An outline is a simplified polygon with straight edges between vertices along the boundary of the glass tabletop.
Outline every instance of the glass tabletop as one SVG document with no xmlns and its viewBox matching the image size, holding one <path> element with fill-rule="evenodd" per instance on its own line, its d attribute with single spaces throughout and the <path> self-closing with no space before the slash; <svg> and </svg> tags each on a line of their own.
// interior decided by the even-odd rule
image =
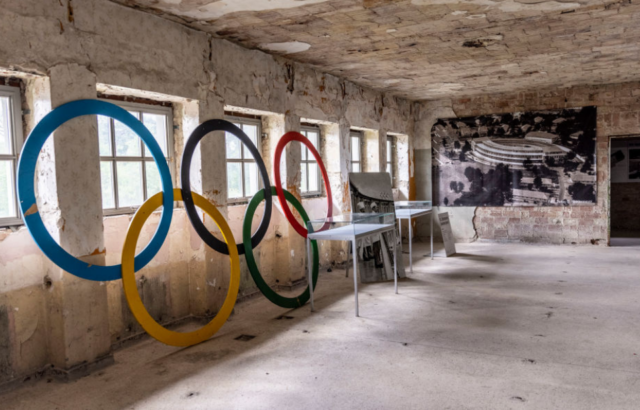
<svg viewBox="0 0 640 410">
<path fill-rule="evenodd" d="M 313 220 L 307 221 L 307 229 L 310 234 L 325 233 L 333 235 L 338 235 L 342 234 L 352 236 L 380 230 L 395 224 L 395 213 L 351 213 L 349 214 L 342 214 L 327 218 Z"/>
<path fill-rule="evenodd" d="M 430 212 L 432 209 L 432 201 L 395 201 L 394 204 L 397 217 L 408 217 L 422 213 L 423 214 Z"/>
</svg>

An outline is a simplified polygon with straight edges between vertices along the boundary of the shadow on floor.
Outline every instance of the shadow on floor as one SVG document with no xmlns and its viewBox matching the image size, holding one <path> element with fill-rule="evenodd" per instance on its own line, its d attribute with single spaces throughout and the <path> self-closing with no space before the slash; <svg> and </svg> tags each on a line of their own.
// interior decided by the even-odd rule
<svg viewBox="0 0 640 410">
<path fill-rule="evenodd" d="M 640 247 L 640 231 L 632 231 L 616 230 L 612 230 L 611 235 L 610 246 L 615 247 Z"/>
</svg>

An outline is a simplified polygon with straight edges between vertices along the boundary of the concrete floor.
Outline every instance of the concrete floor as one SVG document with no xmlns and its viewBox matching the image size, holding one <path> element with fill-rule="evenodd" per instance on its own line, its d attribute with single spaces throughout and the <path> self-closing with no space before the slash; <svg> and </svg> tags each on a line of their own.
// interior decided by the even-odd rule
<svg viewBox="0 0 640 410">
<path fill-rule="evenodd" d="M 414 247 L 414 273 L 400 283 L 400 295 L 394 295 L 392 282 L 361 286 L 359 319 L 354 317 L 352 278 L 345 278 L 343 270 L 323 274 L 319 283 L 316 313 L 310 314 L 308 306 L 288 312 L 261 298 L 239 305 L 232 320 L 213 339 L 192 348 L 178 350 L 149 339 L 115 353 L 116 365 L 72 383 L 40 382 L 0 396 L 1 409 L 366 409 L 639 409 L 640 404 L 640 248 L 621 248 L 519 245 L 477 243 L 457 245 L 460 255 L 450 258 L 425 259 L 426 243 Z M 233 340 L 242 333 L 257 336 L 248 342 Z"/>
</svg>

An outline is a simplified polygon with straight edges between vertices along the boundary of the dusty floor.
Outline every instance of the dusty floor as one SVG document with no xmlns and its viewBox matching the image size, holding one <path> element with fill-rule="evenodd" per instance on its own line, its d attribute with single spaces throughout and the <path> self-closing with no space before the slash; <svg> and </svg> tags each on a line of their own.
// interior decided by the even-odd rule
<svg viewBox="0 0 640 410">
<path fill-rule="evenodd" d="M 150 339 L 115 353 L 116 365 L 72 383 L 41 382 L 1 396 L 2 410 L 17 409 L 376 409 L 639 409 L 640 396 L 640 248 L 621 248 L 478 244 L 457 244 L 460 255 L 450 258 L 425 259 L 426 243 L 414 247 L 414 274 L 400 283 L 400 295 L 394 295 L 392 283 L 364 285 L 360 294 L 360 318 L 354 318 L 352 280 L 339 271 L 323 275 L 319 283 L 316 313 L 310 314 L 308 306 L 290 312 L 273 306 L 262 298 L 239 305 L 234 317 L 213 340 L 188 349 L 170 348 Z M 256 336 L 251 341 L 234 341 L 241 333 Z"/>
</svg>

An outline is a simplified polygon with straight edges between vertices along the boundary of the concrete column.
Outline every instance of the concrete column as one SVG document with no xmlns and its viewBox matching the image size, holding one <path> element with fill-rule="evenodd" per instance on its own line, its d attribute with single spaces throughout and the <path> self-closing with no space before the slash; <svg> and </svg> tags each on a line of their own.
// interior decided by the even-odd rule
<svg viewBox="0 0 640 410">
<path fill-rule="evenodd" d="M 379 172 L 386 172 L 387 144 L 387 130 L 381 128 L 378 132 L 378 141 L 377 139 L 378 145 L 378 160 L 380 165 L 379 168 Z"/>
<path fill-rule="evenodd" d="M 290 280 L 289 270 L 285 268 L 289 266 L 289 238 L 290 226 L 279 209 L 278 197 L 274 197 L 271 223 L 269 233 L 260 246 L 260 258 L 259 265 L 262 275 L 269 284 L 287 284 Z M 281 137 L 285 132 L 285 120 L 284 115 L 275 114 L 262 116 L 262 131 L 265 136 L 262 142 L 262 156 L 269 174 L 271 185 L 276 186 L 273 161 L 276 147 Z M 287 187 L 286 172 L 286 153 L 281 156 L 281 180 L 283 187 Z M 274 239 L 266 239 L 273 235 Z"/>
<path fill-rule="evenodd" d="M 289 227 L 289 275 L 290 273 L 289 283 L 293 284 L 295 282 L 305 278 L 306 258 L 306 241 L 291 227 Z M 301 148 L 302 144 L 297 142 L 292 142 L 287 145 L 285 150 L 286 182 L 287 190 L 290 192 L 302 203 L 300 192 L 301 174 Z M 299 116 L 288 111 L 284 116 L 285 124 L 285 132 L 293 131 L 300 132 L 301 128 Z M 301 224 L 305 225 L 297 211 L 291 208 L 293 213 Z"/>
<path fill-rule="evenodd" d="M 363 132 L 364 144 L 364 150 L 363 157 L 364 161 L 363 168 L 364 172 L 384 172 L 384 163 L 380 155 L 381 137 L 379 132 L 375 130 L 366 130 Z"/>
<path fill-rule="evenodd" d="M 409 137 L 406 135 L 397 135 L 395 139 L 396 145 L 396 162 L 397 166 L 396 179 L 396 187 L 398 190 L 398 200 L 408 200 L 410 197 L 411 171 L 412 163 L 410 155 L 411 153 Z"/>
<path fill-rule="evenodd" d="M 202 243 L 203 248 L 202 252 L 190 266 L 190 293 L 191 313 L 196 316 L 209 317 L 216 314 L 224 302 L 228 288 L 230 276 L 229 256 L 221 254 Z M 228 219 L 227 204 L 227 180 L 225 139 L 224 132 L 213 132 L 204 137 L 199 144 L 191 164 L 191 183 L 194 190 L 213 203 L 223 216 Z M 197 109 L 197 122 L 191 129 L 194 107 L 185 104 L 184 113 L 187 124 L 183 136 L 183 147 L 194 128 L 201 123 L 211 119 L 224 119 L 224 102 L 206 89 L 201 94 Z M 224 240 L 218 229 L 210 218 L 204 217 L 205 223 L 211 232 L 220 240 Z M 237 243 L 241 242 L 241 236 L 234 235 Z M 189 223 L 193 235 L 197 235 Z"/>
<path fill-rule="evenodd" d="M 44 218 L 48 228 L 69 253 L 90 264 L 101 265 L 105 262 L 98 134 L 96 116 L 88 116 L 71 120 L 55 131 L 55 136 L 41 157 L 42 164 L 37 175 L 39 196 L 51 202 L 46 205 L 47 213 Z M 61 369 L 71 370 L 75 367 L 100 362 L 107 363 L 111 361 L 109 324 L 107 302 L 107 287 L 102 283 L 82 279 L 58 269 L 52 269 L 50 273 L 53 285 L 48 303 L 50 340 L 49 353 L 52 364 Z M 54 66 L 50 72 L 51 104 L 54 108 L 67 102 L 82 99 L 96 99 L 96 76 L 84 66 L 70 64 Z"/>
<path fill-rule="evenodd" d="M 322 125 L 322 131 L 326 139 L 326 149 L 325 149 L 327 161 L 325 163 L 333 196 L 333 215 L 337 215 L 343 213 L 347 213 L 351 212 L 348 182 L 348 175 L 351 168 L 350 145 L 350 124 L 343 118 L 339 124 L 332 124 Z M 347 260 L 348 243 L 332 242 L 332 254 L 333 260 L 337 263 L 341 263 Z"/>
</svg>

